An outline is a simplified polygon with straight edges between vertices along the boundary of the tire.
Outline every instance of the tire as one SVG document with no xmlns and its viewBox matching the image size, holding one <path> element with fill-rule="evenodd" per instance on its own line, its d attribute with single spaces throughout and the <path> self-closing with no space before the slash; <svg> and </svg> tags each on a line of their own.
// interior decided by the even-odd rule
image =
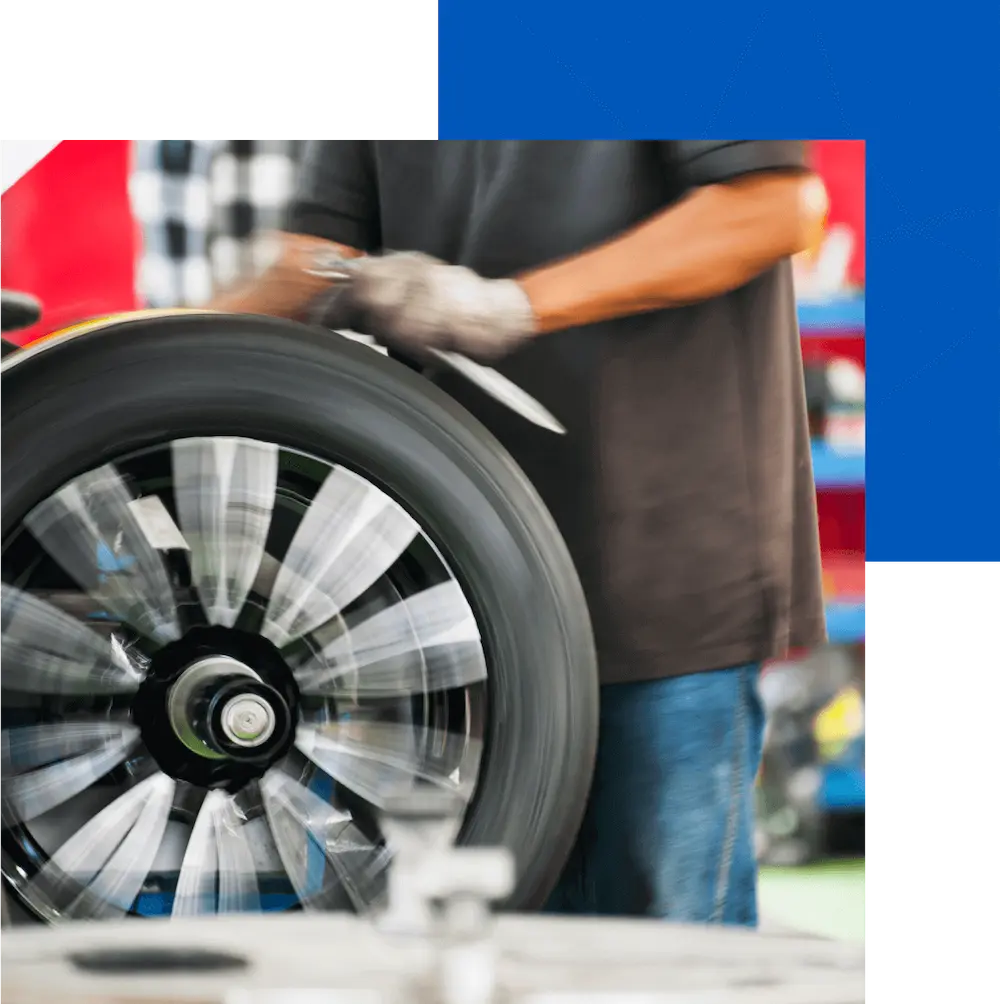
<svg viewBox="0 0 1000 1004">
<path fill-rule="evenodd" d="M 540 908 L 556 881 L 576 836 L 589 788 L 596 743 L 598 690 L 595 652 L 585 600 L 570 557 L 548 512 L 518 467 L 484 428 L 447 396 L 407 368 L 330 332 L 264 318 L 186 313 L 125 319 L 75 332 L 5 360 L 3 371 L 2 495 L 4 541 L 32 507 L 73 478 L 122 454 L 181 436 L 254 436 L 355 468 L 403 505 L 436 543 L 461 580 L 477 618 L 487 654 L 489 711 L 484 760 L 460 839 L 466 845 L 504 845 L 514 853 L 517 867 L 516 888 L 505 906 L 521 910 Z"/>
</svg>

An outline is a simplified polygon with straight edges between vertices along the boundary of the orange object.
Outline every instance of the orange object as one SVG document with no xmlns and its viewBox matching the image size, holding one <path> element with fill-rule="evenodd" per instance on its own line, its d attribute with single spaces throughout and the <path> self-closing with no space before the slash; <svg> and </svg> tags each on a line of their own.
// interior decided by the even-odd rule
<svg viewBox="0 0 1000 1004">
<path fill-rule="evenodd" d="M 856 552 L 827 552 L 823 558 L 823 575 L 824 593 L 829 599 L 854 600 L 863 600 L 865 593 L 865 577 L 864 554 Z"/>
<path fill-rule="evenodd" d="M 23 346 L 48 333 L 88 318 L 131 310 L 137 306 L 134 279 L 139 242 L 128 196 L 131 141 L 69 141 L 62 142 L 2 195 L 3 242 L 0 251 L 3 287 L 31 294 L 43 303 L 42 322 L 13 334 L 11 340 Z"/>
</svg>

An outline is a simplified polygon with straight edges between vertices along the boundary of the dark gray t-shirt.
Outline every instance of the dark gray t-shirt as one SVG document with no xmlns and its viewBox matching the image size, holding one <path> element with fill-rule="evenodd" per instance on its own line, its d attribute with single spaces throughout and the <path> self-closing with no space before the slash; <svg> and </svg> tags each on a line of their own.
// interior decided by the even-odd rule
<svg viewBox="0 0 1000 1004">
<path fill-rule="evenodd" d="M 443 376 L 439 381 L 504 443 L 546 500 L 570 547 L 589 598 L 605 682 L 642 680 L 756 662 L 821 641 L 824 635 L 816 513 L 800 349 L 790 265 L 786 260 L 736 291 L 696 305 L 611 321 L 540 337 L 496 366 L 550 409 L 569 430 L 564 438 L 536 428 L 458 378 Z M 310 142 L 289 228 L 367 250 L 418 250 L 493 277 L 508 276 L 604 242 L 679 199 L 694 186 L 723 182 L 750 172 L 804 168 L 802 143 L 781 141 L 367 142 Z"/>
</svg>

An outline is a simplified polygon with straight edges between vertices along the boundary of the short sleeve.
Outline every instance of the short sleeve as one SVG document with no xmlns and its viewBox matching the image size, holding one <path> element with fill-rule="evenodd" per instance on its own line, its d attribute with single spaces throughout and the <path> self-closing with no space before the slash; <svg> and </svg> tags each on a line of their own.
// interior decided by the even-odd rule
<svg viewBox="0 0 1000 1004">
<path fill-rule="evenodd" d="M 287 229 L 291 232 L 323 238 L 365 251 L 377 250 L 380 242 L 378 191 L 371 143 L 364 141 L 307 141 L 304 149 L 296 191 L 289 212 Z"/>
<path fill-rule="evenodd" d="M 804 141 L 745 140 L 741 141 L 699 140 L 695 141 L 667 141 L 668 154 L 688 187 L 723 183 L 748 174 L 770 171 L 807 171 L 808 167 Z"/>
</svg>

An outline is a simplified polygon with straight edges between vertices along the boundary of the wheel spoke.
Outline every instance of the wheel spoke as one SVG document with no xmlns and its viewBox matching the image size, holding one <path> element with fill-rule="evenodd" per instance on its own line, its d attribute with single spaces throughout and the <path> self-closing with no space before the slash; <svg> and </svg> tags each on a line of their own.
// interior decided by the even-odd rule
<svg viewBox="0 0 1000 1004">
<path fill-rule="evenodd" d="M 424 782 L 453 791 L 469 801 L 475 778 L 462 776 L 462 764 L 479 761 L 480 743 L 463 735 L 446 735 L 412 725 L 380 722 L 344 721 L 321 726 L 299 726 L 295 745 L 303 754 L 335 780 L 377 807 L 381 807 L 388 796 Z M 433 745 L 445 747 L 431 751 Z M 436 759 L 448 767 L 437 766 Z"/>
<path fill-rule="evenodd" d="M 3 689 L 49 695 L 130 693 L 137 689 L 143 678 L 143 670 L 128 656 L 117 636 L 103 637 L 45 601 L 4 583 L 2 587 L 2 632 Z"/>
<path fill-rule="evenodd" d="M 149 793 L 134 824 L 113 854 L 88 887 L 73 903 L 66 912 L 68 916 L 84 919 L 110 919 L 128 913 L 147 879 L 162 841 L 169 818 L 175 789 L 175 782 L 164 774 L 160 774 L 151 779 Z"/>
<path fill-rule="evenodd" d="M 323 648 L 322 653 L 297 669 L 295 675 L 301 691 L 308 695 L 395 696 L 406 696 L 472 685 L 486 679 L 486 667 L 477 626 L 471 609 L 458 584 L 450 581 L 426 590 L 383 610 L 337 637 Z"/>
<path fill-rule="evenodd" d="M 136 514 L 136 501 L 116 470 L 109 465 L 81 476 L 32 510 L 24 522 L 43 548 L 85 591 L 112 613 L 146 636 L 164 642 L 175 640 L 179 635 L 176 605 L 167 571 L 157 550 Z"/>
<path fill-rule="evenodd" d="M 174 783 L 163 774 L 158 773 L 134 786 L 104 808 L 61 845 L 28 885 L 27 892 L 30 898 L 52 906 L 61 901 L 63 889 L 85 887 L 106 867 L 149 803 L 159 804 L 166 794 L 168 811 Z M 74 916 L 83 917 L 87 908 L 83 901 L 87 894 L 86 890 L 72 899 Z M 100 899 L 96 899 L 88 908 L 101 909 Z"/>
<path fill-rule="evenodd" d="M 314 907 L 321 888 L 309 873 L 308 853 L 311 846 L 318 847 L 354 906 L 358 911 L 370 908 L 378 894 L 378 883 L 387 864 L 386 854 L 366 837 L 354 823 L 350 814 L 336 808 L 300 783 L 276 770 L 272 770 L 262 780 L 260 785 L 265 809 L 282 863 L 304 908 Z"/>
<path fill-rule="evenodd" d="M 127 733 L 135 734 L 135 730 L 130 726 L 112 722 L 62 722 L 5 729 L 0 736 L 0 753 L 4 778 L 39 768 L 78 754 L 104 746 L 121 742 Z"/>
<path fill-rule="evenodd" d="M 250 440 L 227 438 L 200 438 L 175 441 L 172 445 L 175 497 L 181 529 L 190 548 L 192 575 L 210 623 L 232 627 L 244 604 L 260 568 L 273 511 L 277 481 L 279 450 L 273 445 Z"/>
<path fill-rule="evenodd" d="M 218 821 L 228 797 L 224 792 L 213 790 L 207 793 L 195 821 L 184 855 L 178 879 L 171 915 L 176 917 L 215 913 L 217 905 L 217 881 L 219 873 L 219 862 L 216 833 Z"/>
<path fill-rule="evenodd" d="M 216 849 L 219 873 L 218 913 L 253 912 L 260 910 L 260 901 L 256 862 L 248 838 L 246 818 L 232 797 L 223 800 L 215 817 Z"/>
<path fill-rule="evenodd" d="M 296 532 L 275 581 L 262 633 L 280 647 L 327 622 L 380 578 L 404 552 L 419 531 L 414 521 L 391 499 L 374 486 L 342 468 L 335 468 L 324 482 Z"/>
<path fill-rule="evenodd" d="M 139 740 L 139 730 L 130 725 L 122 725 L 116 734 L 108 737 L 91 751 L 28 773 L 6 778 L 3 785 L 3 800 L 5 808 L 14 814 L 15 818 L 26 821 L 45 813 L 80 793 L 119 764 L 123 763 Z"/>
</svg>

